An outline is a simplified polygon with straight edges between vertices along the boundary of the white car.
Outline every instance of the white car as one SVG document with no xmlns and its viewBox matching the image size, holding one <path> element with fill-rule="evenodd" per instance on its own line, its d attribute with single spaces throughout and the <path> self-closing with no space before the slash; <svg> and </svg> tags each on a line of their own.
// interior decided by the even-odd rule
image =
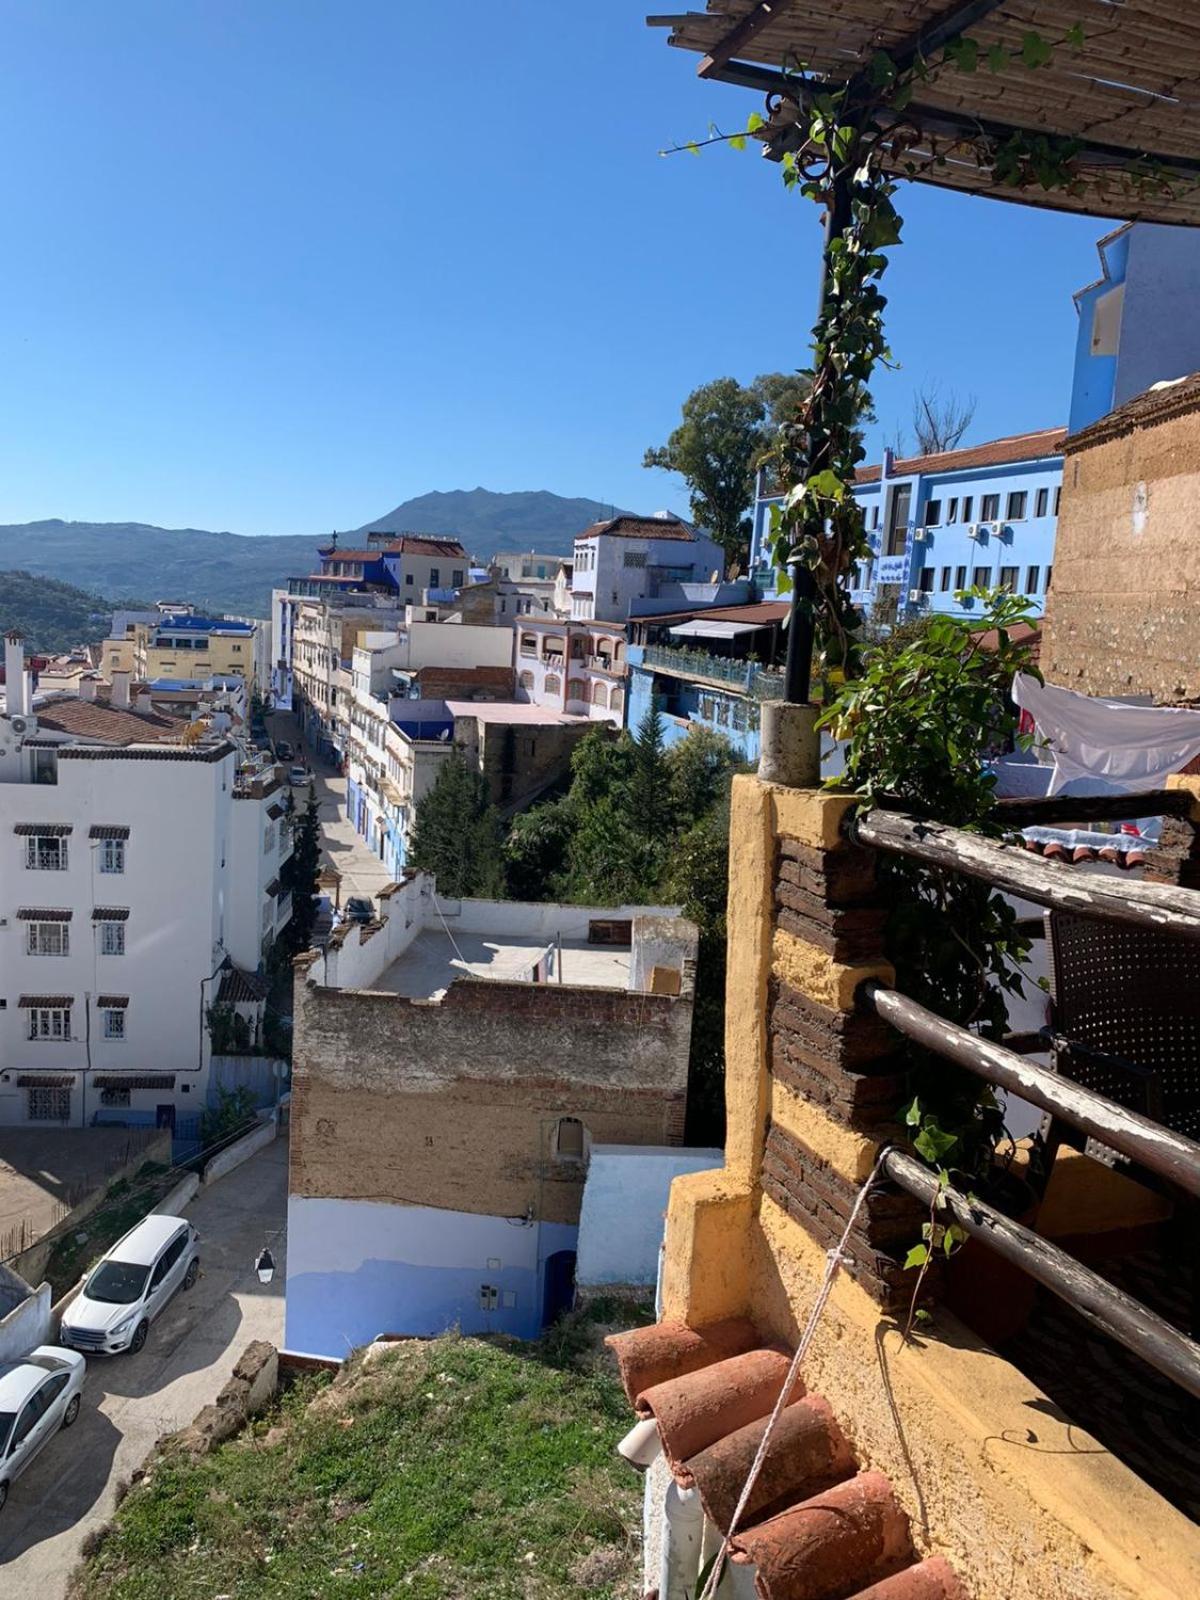
<svg viewBox="0 0 1200 1600">
<path fill-rule="evenodd" d="M 22 1474 L 57 1430 L 71 1426 L 78 1417 L 86 1368 L 85 1358 L 75 1352 L 49 1346 L 38 1346 L 23 1361 L 0 1364 L 0 1509 L 5 1504 L 12 1483 Z"/>
<path fill-rule="evenodd" d="M 292 765 L 289 771 L 289 783 L 293 786 L 305 786 L 309 781 L 309 774 L 306 768 L 300 765 Z"/>
<path fill-rule="evenodd" d="M 146 1217 L 112 1247 L 90 1273 L 79 1293 L 64 1314 L 59 1336 L 63 1345 L 99 1355 L 142 1350 L 151 1323 L 178 1288 L 191 1289 L 199 1273 L 198 1235 L 194 1225 L 182 1218 L 155 1213 Z"/>
</svg>

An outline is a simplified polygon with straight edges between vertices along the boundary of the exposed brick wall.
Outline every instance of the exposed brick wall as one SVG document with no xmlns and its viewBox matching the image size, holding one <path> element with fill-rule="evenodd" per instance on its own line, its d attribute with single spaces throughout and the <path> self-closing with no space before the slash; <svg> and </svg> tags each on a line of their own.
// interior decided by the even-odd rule
<svg viewBox="0 0 1200 1600">
<path fill-rule="evenodd" d="M 1195 535 L 1195 509 L 1200 500 L 1200 411 L 1193 410 L 1067 451 L 1052 583 L 1044 631 L 1042 669 L 1049 680 L 1094 696 L 1148 694 L 1164 704 L 1200 696 L 1200 546 Z"/>
<path fill-rule="evenodd" d="M 486 701 L 505 701 L 513 699 L 515 691 L 515 675 L 512 667 L 484 666 L 470 667 L 427 666 L 419 669 L 417 676 L 421 698 Z"/>
<path fill-rule="evenodd" d="M 319 988 L 297 980 L 289 1189 L 297 1195 L 406 1202 L 493 1215 L 531 1215 L 548 1221 L 577 1222 L 583 1175 L 581 1166 L 553 1158 L 552 1139 L 558 1117 L 578 1117 L 593 1143 L 674 1144 L 683 1142 L 692 998 L 631 994 L 626 991 L 464 980 L 454 983 L 440 1002 L 408 1000 L 394 995 Z"/>
</svg>

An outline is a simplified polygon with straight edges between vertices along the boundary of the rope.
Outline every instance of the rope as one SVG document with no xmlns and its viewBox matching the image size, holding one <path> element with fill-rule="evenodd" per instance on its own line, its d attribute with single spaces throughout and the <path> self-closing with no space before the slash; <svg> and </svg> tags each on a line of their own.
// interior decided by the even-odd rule
<svg viewBox="0 0 1200 1600">
<path fill-rule="evenodd" d="M 883 1146 L 878 1153 L 870 1174 L 858 1194 L 838 1245 L 827 1252 L 827 1264 L 821 1285 L 751 1466 L 720 1548 L 698 1600 L 713 1600 L 722 1576 L 731 1544 L 766 1459 L 773 1432 L 787 1404 L 831 1293 L 838 1271 L 849 1258 L 845 1252 L 845 1247 L 869 1192 L 876 1181 L 889 1146 Z"/>
</svg>

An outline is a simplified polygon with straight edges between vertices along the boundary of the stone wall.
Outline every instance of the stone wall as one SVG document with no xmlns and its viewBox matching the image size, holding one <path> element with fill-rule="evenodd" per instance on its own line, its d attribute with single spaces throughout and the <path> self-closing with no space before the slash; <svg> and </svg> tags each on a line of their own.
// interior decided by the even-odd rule
<svg viewBox="0 0 1200 1600">
<path fill-rule="evenodd" d="M 1101 424 L 1068 443 L 1052 583 L 1048 598 L 1041 666 L 1050 682 L 1094 696 L 1149 695 L 1162 704 L 1200 697 L 1200 548 L 1195 529 L 1196 506 L 1200 503 L 1200 409 L 1193 407 L 1178 414 L 1157 407 L 1135 425 Z"/>
</svg>

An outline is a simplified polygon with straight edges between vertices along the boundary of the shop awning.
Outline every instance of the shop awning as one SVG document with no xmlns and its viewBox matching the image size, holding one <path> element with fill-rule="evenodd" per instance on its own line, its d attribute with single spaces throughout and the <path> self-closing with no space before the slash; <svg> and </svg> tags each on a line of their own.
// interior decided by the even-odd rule
<svg viewBox="0 0 1200 1600">
<path fill-rule="evenodd" d="M 730 640 L 744 634 L 760 631 L 761 624 L 696 619 L 673 627 L 668 631 L 672 637 Z"/>
</svg>

